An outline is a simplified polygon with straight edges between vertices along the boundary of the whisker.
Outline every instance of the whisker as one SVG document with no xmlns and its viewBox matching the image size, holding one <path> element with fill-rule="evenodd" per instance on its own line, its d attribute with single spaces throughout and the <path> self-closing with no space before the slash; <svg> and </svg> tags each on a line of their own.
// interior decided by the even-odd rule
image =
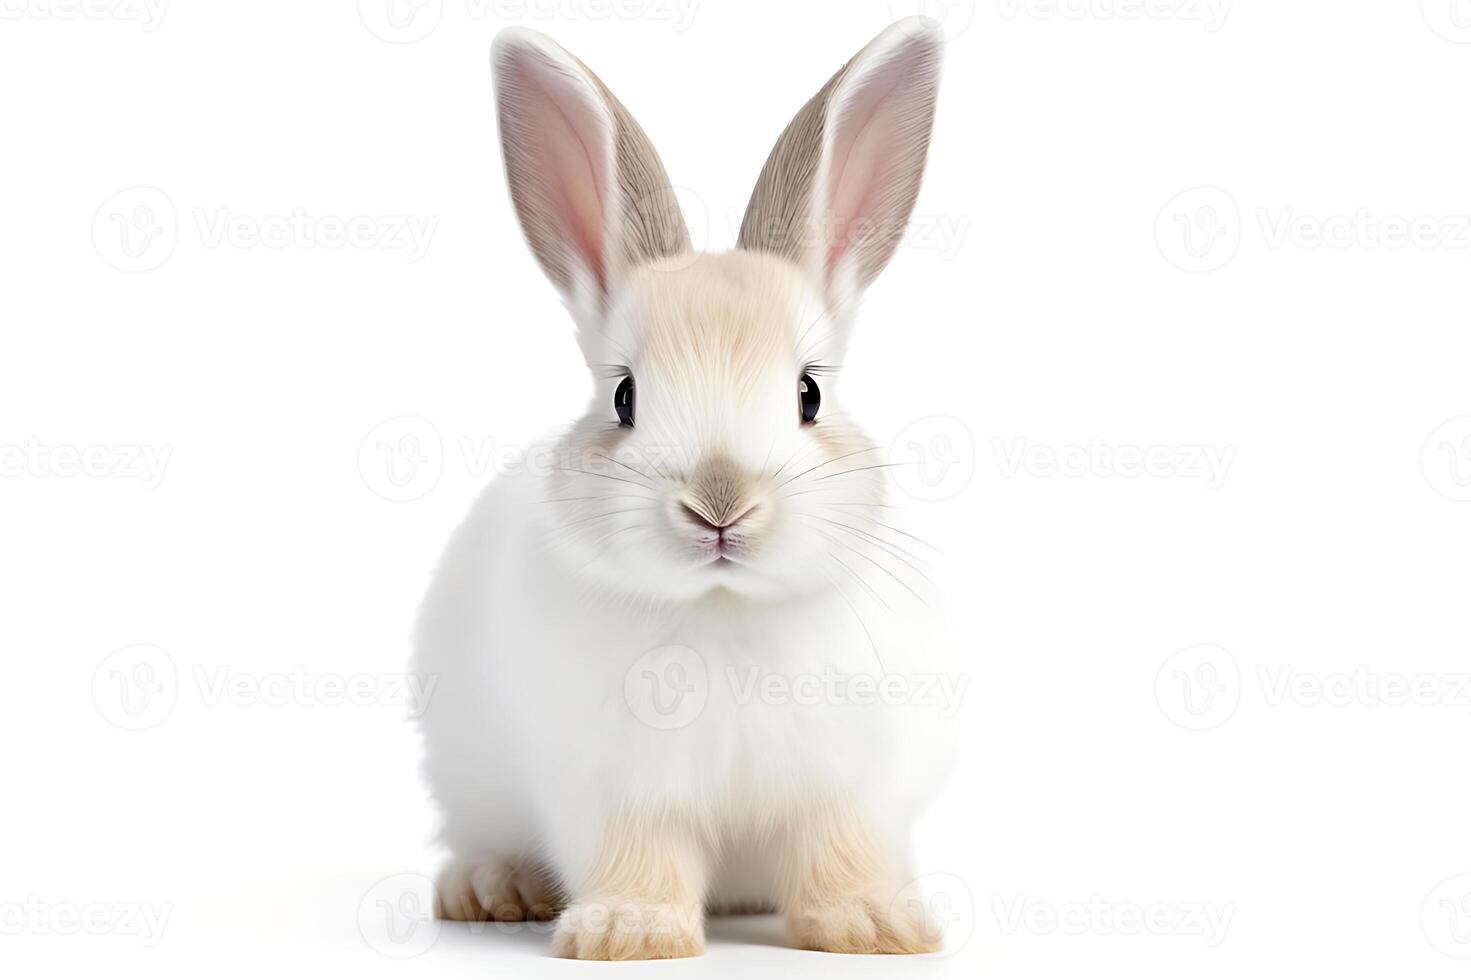
<svg viewBox="0 0 1471 980">
<path fill-rule="evenodd" d="M 573 467 L 555 467 L 560 471 L 572 473 L 577 473 L 589 476 L 597 477 L 642 487 L 652 491 L 656 489 L 646 484 L 610 475 Z"/>
<path fill-rule="evenodd" d="M 654 477 L 628 464 L 601 453 L 593 453 L 594 458 L 600 458 L 619 466 L 639 476 L 652 480 Z M 648 485 L 649 489 L 658 491 L 656 487 Z"/>
<path fill-rule="evenodd" d="M 814 450 L 819 445 L 814 441 L 800 446 L 793 453 L 777 470 L 771 477 L 773 480 L 783 472 L 786 468 L 789 465 L 799 457 Z"/>
<path fill-rule="evenodd" d="M 808 512 L 799 512 L 816 519 L 821 520 L 835 527 L 842 528 L 867 538 L 886 550 L 901 553 L 920 563 L 933 568 L 933 564 L 895 543 L 886 541 L 871 533 L 851 525 L 836 521 Z M 917 573 L 920 569 L 914 568 Z"/>
<path fill-rule="evenodd" d="M 557 498 L 542 498 L 538 503 L 567 502 L 602 500 L 616 498 L 650 499 L 648 494 L 616 493 Z"/>
<path fill-rule="evenodd" d="M 834 543 L 860 556 L 892 578 L 911 593 L 922 604 L 928 607 L 929 603 L 916 590 L 891 570 L 863 552 L 818 529 L 818 533 Z"/>
<path fill-rule="evenodd" d="M 644 506 L 639 508 L 631 508 L 596 514 L 563 523 L 560 526 L 564 528 L 579 525 L 594 520 L 605 519 L 624 514 L 635 513 L 642 513 L 646 512 L 650 509 Z"/>
<path fill-rule="evenodd" d="M 892 608 L 880 594 L 849 566 L 835 555 L 827 555 L 841 567 L 881 605 L 889 612 L 893 612 Z"/>
<path fill-rule="evenodd" d="M 902 466 L 909 466 L 920 465 L 923 461 L 915 461 L 893 462 L 853 468 L 834 474 L 829 474 L 816 478 L 818 480 L 824 480 L 857 472 L 886 468 Z"/>
<path fill-rule="evenodd" d="M 835 591 L 848 607 L 853 614 L 868 640 L 882 674 L 888 674 L 884 666 L 876 644 L 868 627 L 847 595 L 839 586 L 836 580 L 820 564 L 815 566 L 833 586 Z"/>
<path fill-rule="evenodd" d="M 809 473 L 828 465 L 864 453 L 878 451 L 877 447 L 868 447 L 838 456 L 815 465 L 791 477 L 777 485 L 778 489 Z"/>
</svg>

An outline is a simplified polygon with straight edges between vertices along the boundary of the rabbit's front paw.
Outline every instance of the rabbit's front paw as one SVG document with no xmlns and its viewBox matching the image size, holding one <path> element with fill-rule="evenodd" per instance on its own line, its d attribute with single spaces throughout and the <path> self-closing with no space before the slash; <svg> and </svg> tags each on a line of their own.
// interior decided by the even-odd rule
<svg viewBox="0 0 1471 980">
<path fill-rule="evenodd" d="M 804 949 L 840 953 L 877 954 L 914 954 L 935 952 L 940 948 L 939 931 L 922 908 L 912 903 L 881 903 L 871 899 L 854 898 L 826 905 L 797 908 L 789 916 L 789 927 L 794 945 Z"/>
<path fill-rule="evenodd" d="M 608 897 L 574 902 L 559 918 L 553 940 L 553 954 L 560 957 L 589 960 L 646 960 L 699 956 L 703 951 L 703 925 L 699 906 L 652 902 L 626 898 Z"/>
<path fill-rule="evenodd" d="M 437 913 L 440 918 L 455 921 L 548 921 L 555 917 L 563 904 L 558 884 L 542 869 L 531 863 L 512 860 L 493 855 L 485 855 L 480 857 L 454 860 L 442 871 L 437 883 Z"/>
</svg>

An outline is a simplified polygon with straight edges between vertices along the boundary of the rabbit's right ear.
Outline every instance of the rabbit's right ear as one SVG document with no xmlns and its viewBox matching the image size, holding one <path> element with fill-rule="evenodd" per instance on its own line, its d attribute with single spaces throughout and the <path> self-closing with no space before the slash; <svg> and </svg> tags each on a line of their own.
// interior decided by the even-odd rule
<svg viewBox="0 0 1471 980">
<path fill-rule="evenodd" d="M 531 251 L 575 313 L 593 315 L 604 312 L 611 291 L 631 268 L 653 259 L 682 254 L 690 249 L 687 229 L 661 161 L 640 126 L 589 69 L 545 35 L 529 29 L 509 28 L 497 34 L 492 57 L 502 151 L 512 202 Z"/>
<path fill-rule="evenodd" d="M 739 247 L 776 253 L 798 264 L 825 288 L 831 307 L 840 314 L 851 310 L 862 292 L 890 260 L 909 221 L 919 190 L 931 134 L 943 40 L 938 24 L 913 16 L 890 26 L 854 57 L 801 110 L 778 139 L 760 175 L 740 229 Z"/>
</svg>

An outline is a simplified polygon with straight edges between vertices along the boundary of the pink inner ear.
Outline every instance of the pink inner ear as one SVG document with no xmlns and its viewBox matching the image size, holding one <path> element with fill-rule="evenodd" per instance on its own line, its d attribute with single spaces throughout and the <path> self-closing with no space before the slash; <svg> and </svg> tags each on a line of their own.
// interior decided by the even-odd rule
<svg viewBox="0 0 1471 980">
<path fill-rule="evenodd" d="M 520 186 L 512 190 L 533 219 L 546 223 L 547 246 L 563 248 L 591 275 L 600 288 L 606 288 L 605 211 L 610 142 L 605 119 L 590 99 L 595 98 L 586 81 L 568 75 L 565 69 L 536 52 L 517 59 L 507 70 L 506 81 L 516 91 L 513 110 L 517 117 L 517 133 L 526 165 Z"/>
<path fill-rule="evenodd" d="M 911 145 L 918 90 L 914 75 L 917 59 L 915 54 L 900 52 L 867 73 L 846 94 L 845 104 L 837 107 L 837 119 L 830 147 L 827 206 L 833 224 L 828 230 L 827 270 L 830 276 L 858 240 L 875 233 L 880 226 L 907 219 L 908 215 L 895 210 L 902 184 L 918 178 Z"/>
</svg>

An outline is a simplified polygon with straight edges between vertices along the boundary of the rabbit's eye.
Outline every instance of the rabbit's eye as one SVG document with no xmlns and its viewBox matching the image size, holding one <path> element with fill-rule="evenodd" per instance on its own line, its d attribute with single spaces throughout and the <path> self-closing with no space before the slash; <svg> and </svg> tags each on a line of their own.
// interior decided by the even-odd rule
<svg viewBox="0 0 1471 980">
<path fill-rule="evenodd" d="M 820 392 L 816 383 L 810 375 L 804 374 L 799 380 L 799 401 L 801 420 L 805 424 L 814 422 L 818 413 L 820 402 Z"/>
<path fill-rule="evenodd" d="M 621 426 L 634 427 L 635 393 L 634 382 L 632 376 L 625 376 L 620 382 L 615 391 L 614 398 L 614 404 Z"/>
</svg>

